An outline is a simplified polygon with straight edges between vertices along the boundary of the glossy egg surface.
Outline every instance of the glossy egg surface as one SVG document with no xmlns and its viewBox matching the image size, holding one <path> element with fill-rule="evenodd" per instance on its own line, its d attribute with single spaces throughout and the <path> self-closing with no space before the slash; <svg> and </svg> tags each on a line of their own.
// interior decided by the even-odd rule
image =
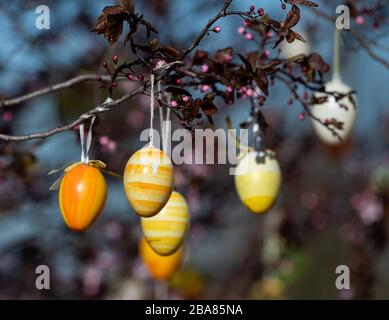
<svg viewBox="0 0 389 320">
<path fill-rule="evenodd" d="M 146 146 L 138 151 L 128 160 L 124 174 L 124 187 L 127 198 L 129 202 L 137 214 L 143 217 L 150 217 L 155 215 L 165 206 L 169 199 L 172 192 L 174 179 L 172 162 L 167 154 L 161 150 L 151 146 Z"/>
<path fill-rule="evenodd" d="M 266 156 L 264 163 L 257 162 L 257 152 L 253 151 L 244 156 L 240 161 L 236 169 L 235 182 L 236 189 L 239 196 L 244 205 L 252 212 L 257 214 L 264 213 L 270 209 L 276 200 L 281 184 L 281 171 L 277 160 L 268 156 Z"/>
<path fill-rule="evenodd" d="M 190 219 L 188 205 L 184 198 L 180 193 L 173 191 L 168 202 L 158 214 L 149 218 L 141 218 L 141 224 L 143 233 L 148 243 L 155 252 L 161 255 L 170 255 L 177 251 L 184 239 L 189 226 Z"/>
<path fill-rule="evenodd" d="M 143 237 L 140 243 L 140 249 L 139 247 L 141 257 L 149 272 L 152 278 L 156 280 L 169 280 L 179 268 L 180 266 L 183 254 L 183 250 L 182 247 L 177 251 L 173 254 L 169 256 L 163 256 L 156 254 Z"/>
<path fill-rule="evenodd" d="M 96 168 L 87 164 L 80 163 L 70 167 L 66 170 L 59 189 L 59 202 L 62 216 L 69 228 L 75 231 L 81 231 L 87 229 L 93 222 L 101 212 L 105 204 L 107 193 L 107 186 L 104 177 L 100 171 Z"/>
</svg>

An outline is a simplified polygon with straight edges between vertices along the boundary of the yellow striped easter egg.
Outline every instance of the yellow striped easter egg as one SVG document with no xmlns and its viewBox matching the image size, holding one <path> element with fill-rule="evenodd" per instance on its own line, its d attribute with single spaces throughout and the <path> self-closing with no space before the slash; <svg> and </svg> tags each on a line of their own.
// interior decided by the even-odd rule
<svg viewBox="0 0 389 320">
<path fill-rule="evenodd" d="M 270 209 L 276 200 L 280 188 L 281 180 L 281 171 L 277 160 L 267 154 L 263 163 L 257 161 L 257 157 L 258 153 L 255 150 L 245 155 L 240 161 L 236 169 L 235 182 L 236 189 L 239 196 L 244 205 L 252 212 L 258 214 L 264 213 Z"/>
<path fill-rule="evenodd" d="M 141 225 L 143 232 L 145 238 L 153 250 L 160 255 L 166 256 L 175 253 L 181 245 L 187 232 L 190 220 L 188 206 L 184 198 L 180 193 L 173 191 L 168 202 L 158 214 L 149 218 L 141 218 Z"/>
<path fill-rule="evenodd" d="M 174 176 L 173 175 L 173 166 L 169 157 L 165 152 L 150 145 L 148 145 L 138 151 L 128 160 L 124 174 L 124 187 L 127 198 L 129 202 L 137 214 L 143 217 L 151 217 L 155 215 L 165 206 L 169 199 L 173 189 Z"/>
</svg>

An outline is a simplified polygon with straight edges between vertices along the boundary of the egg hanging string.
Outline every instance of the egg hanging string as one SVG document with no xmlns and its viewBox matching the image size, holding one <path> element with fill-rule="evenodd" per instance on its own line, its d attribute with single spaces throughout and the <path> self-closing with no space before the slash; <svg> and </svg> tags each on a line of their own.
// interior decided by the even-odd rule
<svg viewBox="0 0 389 320">
<path fill-rule="evenodd" d="M 334 40 L 333 47 L 334 45 L 333 52 L 333 63 L 334 67 L 333 68 L 333 72 L 332 79 L 340 79 L 340 43 L 341 31 L 336 28 L 335 27 L 334 36 Z"/>
<path fill-rule="evenodd" d="M 84 163 L 88 163 L 89 161 L 89 152 L 91 144 L 92 136 L 92 130 L 94 122 L 96 118 L 97 117 L 92 117 L 91 120 L 86 139 L 85 140 L 84 131 L 84 123 L 83 123 L 79 126 L 79 130 L 81 147 L 81 162 Z"/>
<path fill-rule="evenodd" d="M 260 122 L 260 112 L 259 107 L 255 105 L 255 101 L 253 100 L 250 102 L 252 103 L 252 107 L 251 111 L 250 116 L 249 118 L 252 124 L 252 132 L 254 140 L 254 149 L 259 157 L 261 156 L 262 146 L 261 130 L 259 120 Z"/>
<path fill-rule="evenodd" d="M 91 144 L 92 138 L 93 125 L 95 121 L 96 117 L 97 116 L 92 116 L 94 117 L 84 117 L 85 121 L 89 119 L 90 118 L 91 120 L 86 139 L 85 140 L 84 127 L 85 127 L 84 123 L 83 123 L 79 125 L 79 129 L 81 148 L 81 162 L 84 163 L 89 163 L 89 152 Z M 102 107 L 103 109 L 105 105 L 112 102 L 112 98 L 108 97 L 105 101 Z"/>
<path fill-rule="evenodd" d="M 170 113 L 170 108 L 168 107 L 166 111 L 166 118 L 164 122 L 165 124 L 164 128 L 163 145 L 166 150 L 164 151 L 169 152 L 170 152 L 170 143 L 168 143 L 172 141 L 169 140 L 171 128 Z M 169 96 L 168 101 L 169 106 L 171 103 L 171 99 Z"/>
<path fill-rule="evenodd" d="M 163 131 L 164 125 L 163 120 L 164 122 L 163 115 L 163 111 L 162 107 L 163 103 L 162 98 L 163 98 L 162 96 L 161 85 L 161 81 L 159 80 L 157 84 L 158 95 L 159 105 L 160 103 L 159 109 L 160 127 L 162 138 L 162 150 L 164 150 L 164 142 L 163 144 L 164 138 L 164 129 Z"/>
<path fill-rule="evenodd" d="M 154 114 L 154 102 L 155 104 L 154 98 L 155 100 L 154 87 L 155 77 L 154 73 L 151 73 L 150 80 L 151 84 L 150 92 L 151 90 L 150 96 L 151 94 L 150 109 L 150 122 L 149 141 L 150 145 L 153 146 L 154 144 L 154 134 L 153 130 Z"/>
<path fill-rule="evenodd" d="M 182 61 L 177 61 L 169 63 L 167 63 L 164 61 L 160 61 L 157 66 L 158 67 L 154 68 L 150 76 L 150 94 L 151 98 L 150 105 L 150 130 L 149 137 L 150 145 L 153 146 L 154 144 L 154 133 L 153 129 L 154 117 L 155 93 L 154 87 L 155 83 L 155 72 L 167 70 L 173 66 L 178 64 L 182 64 Z M 158 83 L 159 98 L 162 102 L 161 98 L 162 96 L 160 88 L 161 87 L 160 80 L 159 79 Z M 163 128 L 165 126 L 161 126 L 162 135 L 164 135 Z M 162 114 L 160 109 L 160 111 L 160 117 Z M 161 118 L 163 123 L 163 115 Z M 170 117 L 170 115 L 168 112 L 168 116 Z"/>
<path fill-rule="evenodd" d="M 164 106 L 162 92 L 161 85 L 161 81 L 158 81 L 157 85 L 159 94 L 159 98 L 160 105 L 159 110 L 160 126 L 162 142 L 162 150 L 168 153 L 169 153 L 169 147 L 168 143 L 170 128 L 170 109 L 168 106 L 166 109 L 166 117 L 164 114 Z M 168 105 L 170 105 L 171 101 L 170 96 L 168 96 Z"/>
</svg>

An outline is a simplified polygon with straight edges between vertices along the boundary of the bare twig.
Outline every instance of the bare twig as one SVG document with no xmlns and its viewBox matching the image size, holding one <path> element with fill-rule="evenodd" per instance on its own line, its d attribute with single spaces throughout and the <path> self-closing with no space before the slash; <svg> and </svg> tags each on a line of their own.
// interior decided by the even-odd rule
<svg viewBox="0 0 389 320">
<path fill-rule="evenodd" d="M 378 62 L 384 66 L 389 69 L 389 61 L 381 57 L 372 49 L 367 40 L 365 40 L 363 36 L 353 29 L 348 30 L 354 37 L 361 46 L 372 59 Z M 336 18 L 321 11 L 313 8 L 311 8 L 314 13 L 319 16 L 335 24 Z"/>
<path fill-rule="evenodd" d="M 47 87 L 38 90 L 16 98 L 0 101 L 0 109 L 6 107 L 17 105 L 29 100 L 42 96 L 59 91 L 72 87 L 77 84 L 82 82 L 93 81 L 97 81 L 97 75 L 93 74 L 88 74 L 84 75 L 80 75 L 61 83 Z M 110 76 L 102 76 L 102 79 L 106 81 L 110 81 Z"/>
<path fill-rule="evenodd" d="M 350 29 L 350 31 L 355 38 L 359 43 L 365 50 L 370 57 L 383 65 L 387 68 L 389 69 L 389 61 L 388 61 L 377 54 L 374 51 L 370 46 L 368 42 L 364 39 L 364 37 L 359 34 L 359 33 L 352 29 Z"/>
<path fill-rule="evenodd" d="M 292 93 L 295 99 L 300 103 L 304 110 L 307 115 L 312 119 L 322 125 L 326 128 L 335 136 L 341 141 L 343 140 L 341 136 L 339 134 L 336 129 L 333 128 L 326 123 L 321 119 L 313 115 L 308 105 L 301 97 L 298 93 L 296 87 L 291 83 L 282 77 L 280 76 L 275 76 L 286 85 Z"/>
<path fill-rule="evenodd" d="M 182 60 L 197 47 L 198 47 L 201 42 L 203 39 L 208 33 L 213 24 L 219 20 L 221 18 L 226 16 L 227 14 L 227 10 L 231 4 L 233 0 L 225 0 L 225 2 L 223 6 L 217 15 L 216 15 L 208 21 L 207 25 L 202 29 L 201 33 L 200 33 L 189 47 L 183 51 L 181 58 L 181 60 Z"/>
<path fill-rule="evenodd" d="M 73 129 L 87 120 L 101 113 L 108 111 L 124 102 L 133 97 L 142 93 L 145 89 L 146 84 L 143 86 L 141 86 L 135 90 L 129 93 L 124 95 L 120 98 L 111 102 L 101 104 L 86 112 L 82 114 L 79 118 L 68 124 L 60 127 L 57 127 L 47 131 L 30 134 L 24 135 L 14 136 L 12 135 L 0 134 L 0 139 L 7 141 L 23 141 L 37 139 L 46 138 L 50 136 L 54 135 L 58 133 Z"/>
</svg>

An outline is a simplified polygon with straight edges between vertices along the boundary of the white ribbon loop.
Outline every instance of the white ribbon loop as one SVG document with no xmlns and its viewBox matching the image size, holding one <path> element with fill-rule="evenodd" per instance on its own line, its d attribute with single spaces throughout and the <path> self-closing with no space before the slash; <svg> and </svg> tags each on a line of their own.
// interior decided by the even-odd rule
<svg viewBox="0 0 389 320">
<path fill-rule="evenodd" d="M 89 151 L 91 146 L 93 126 L 96 118 L 95 116 L 91 118 L 91 122 L 88 131 L 86 139 L 85 140 L 84 129 L 84 123 L 79 126 L 79 130 L 81 147 L 81 162 L 87 164 L 89 161 Z"/>
<path fill-rule="evenodd" d="M 149 141 L 151 146 L 155 145 L 154 144 L 154 134 L 153 130 L 154 112 L 154 106 L 155 98 L 154 87 L 155 77 L 154 73 L 151 73 L 150 79 L 151 85 L 151 89 L 150 113 L 150 122 Z"/>
</svg>

